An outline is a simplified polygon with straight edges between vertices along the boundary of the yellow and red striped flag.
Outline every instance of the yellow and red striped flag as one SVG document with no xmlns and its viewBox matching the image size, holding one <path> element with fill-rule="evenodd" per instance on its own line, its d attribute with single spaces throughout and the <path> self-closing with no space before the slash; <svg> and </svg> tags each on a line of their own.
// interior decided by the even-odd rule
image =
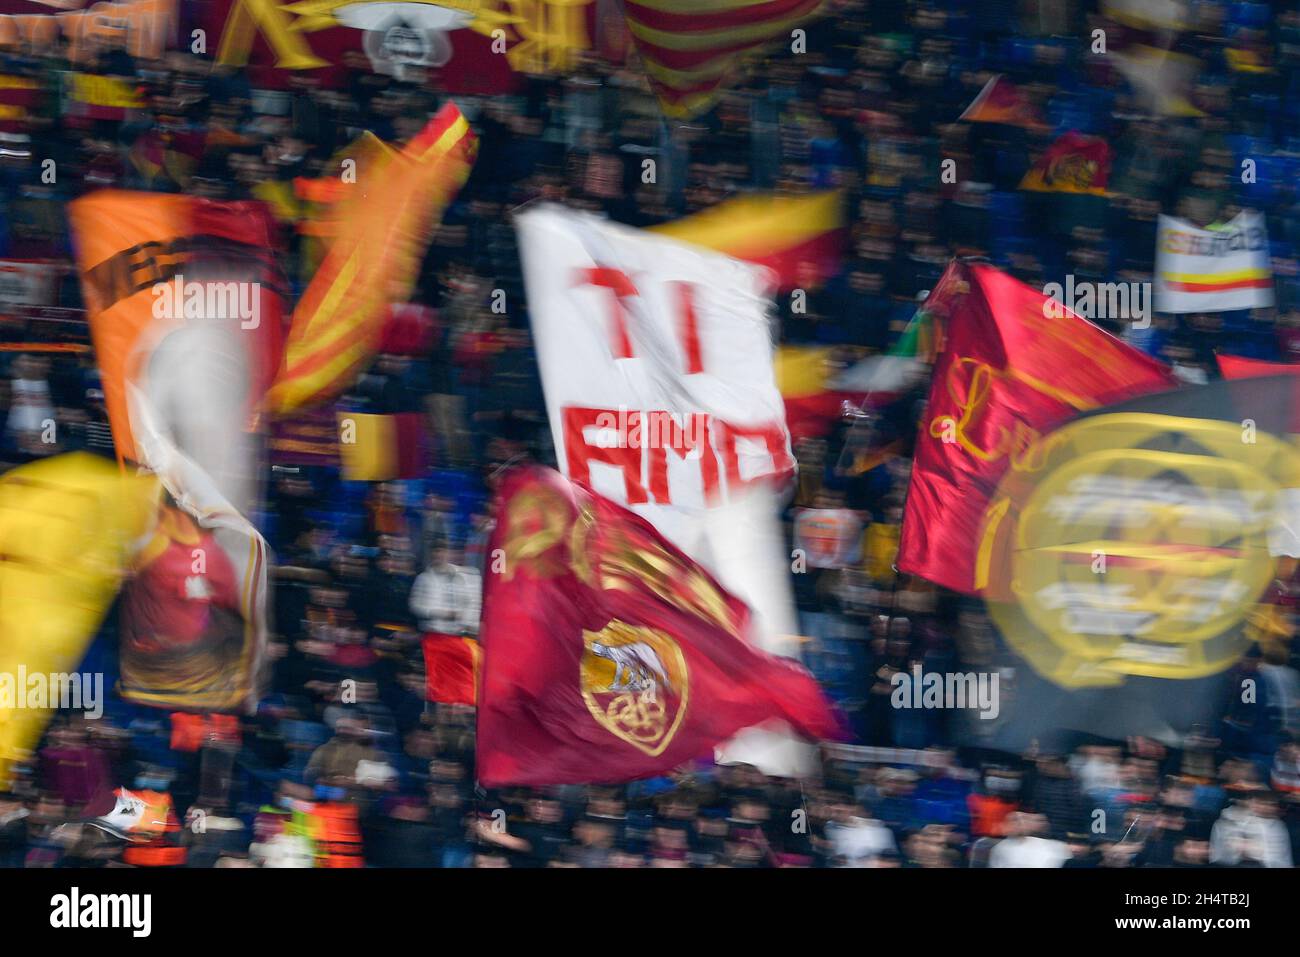
<svg viewBox="0 0 1300 957">
<path fill-rule="evenodd" d="M 673 117 L 692 117 L 707 111 L 714 105 L 737 72 L 741 59 L 770 41 L 789 36 L 791 29 L 819 14 L 825 0 L 626 0 L 624 6 L 629 29 L 651 84 L 659 98 L 664 114 Z"/>
<path fill-rule="evenodd" d="M 421 260 L 442 213 L 468 177 L 478 142 L 460 111 L 450 102 L 399 152 L 387 147 L 358 182 L 356 192 L 339 206 L 340 231 L 295 310 L 280 372 L 267 397 L 266 408 L 272 415 L 282 415 L 338 396 L 368 365 L 376 353 L 391 303 L 408 300 Z"/>
<path fill-rule="evenodd" d="M 768 267 L 776 274 L 778 287 L 782 290 L 815 287 L 838 272 L 846 230 L 843 213 L 843 197 L 838 189 L 796 196 L 768 193 L 750 194 L 729 200 L 682 219 L 653 227 L 651 231 Z"/>
</svg>

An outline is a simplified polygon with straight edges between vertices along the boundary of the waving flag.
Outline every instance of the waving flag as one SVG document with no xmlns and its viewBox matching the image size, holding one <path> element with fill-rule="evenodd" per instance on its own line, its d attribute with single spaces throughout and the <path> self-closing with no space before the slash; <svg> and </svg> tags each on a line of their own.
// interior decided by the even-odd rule
<svg viewBox="0 0 1300 957">
<path fill-rule="evenodd" d="M 935 363 L 927 410 L 921 424 L 905 510 L 898 561 L 899 569 L 965 594 L 976 594 L 987 586 L 976 551 L 992 494 L 1006 470 L 1031 471 L 1039 467 L 1034 455 L 1043 432 L 1077 412 L 1141 394 L 1174 387 L 1176 381 L 1168 368 L 1065 309 L 1049 308 L 1047 296 L 990 266 L 953 262 L 931 294 L 925 307 L 941 321 L 946 344 Z"/>
<path fill-rule="evenodd" d="M 430 633 L 422 638 L 422 648 L 426 674 L 425 699 L 432 702 L 471 705 L 477 704 L 477 687 L 483 651 L 475 639 L 461 636 Z"/>
<path fill-rule="evenodd" d="M 477 737 L 479 781 L 488 786 L 624 781 L 661 774 L 694 759 L 709 756 L 714 747 L 744 728 L 779 717 L 813 740 L 841 737 L 841 726 L 811 675 L 789 661 L 762 653 L 746 640 L 751 622 L 747 607 L 639 516 L 549 470 L 534 468 L 509 473 L 500 490 L 499 520 L 490 546 L 504 556 L 503 571 L 487 576 L 483 622 L 484 668 Z"/>
<path fill-rule="evenodd" d="M 267 408 L 278 416 L 338 396 L 368 365 L 378 348 L 391 304 L 409 299 L 423 254 L 442 213 L 469 175 L 478 141 L 455 105 L 449 102 L 401 152 L 386 149 L 358 179 L 356 193 L 338 206 L 339 235 L 332 242 L 322 264 L 298 303 L 286 345 L 284 365 L 267 397 Z"/>
<path fill-rule="evenodd" d="M 652 232 L 711 249 L 773 269 L 779 290 L 816 287 L 838 272 L 847 229 L 843 212 L 843 195 L 837 190 L 795 196 L 765 193 L 735 197 L 688 217 L 650 228 Z"/>
<path fill-rule="evenodd" d="M 1033 130 L 1047 129 L 1045 125 L 1023 92 L 1004 75 L 995 75 L 989 79 L 976 97 L 958 119 L 973 122 L 997 123 L 1017 126 Z"/>
<path fill-rule="evenodd" d="M 123 475 L 113 463 L 85 452 L 50 457 L 10 470 L 0 477 L 0 675 L 44 675 L 74 672 L 113 601 L 128 567 L 129 543 L 145 530 L 157 493 L 157 482 L 147 477 Z M 12 763 L 24 759 L 40 737 L 49 717 L 50 700 L 27 706 L 27 688 L 19 681 L 6 702 L 0 692 L 0 787 L 8 787 Z"/>
<path fill-rule="evenodd" d="M 647 518 L 672 542 L 703 564 L 755 612 L 758 645 L 769 652 L 797 654 L 793 600 L 776 495 L 792 475 L 793 461 L 782 399 L 774 380 L 772 339 L 767 315 L 771 272 L 718 253 L 546 204 L 517 216 L 521 255 L 542 381 L 560 467 L 565 474 Z M 800 771 L 812 758 L 807 748 L 787 738 L 782 745 L 743 747 L 743 760 L 774 774 Z"/>
<path fill-rule="evenodd" d="M 1217 354 L 1216 358 L 1222 376 L 1226 379 L 1234 379 L 1280 375 L 1300 375 L 1300 364 L 1277 362 L 1223 354 Z"/>
<path fill-rule="evenodd" d="M 1040 192 L 1080 193 L 1105 196 L 1111 170 L 1112 152 L 1105 140 L 1099 137 L 1087 136 L 1072 130 L 1055 140 L 1026 174 L 1019 185 L 1021 189 Z"/>
<path fill-rule="evenodd" d="M 1154 302 L 1157 311 L 1175 313 L 1220 311 L 1268 307 L 1275 302 L 1266 223 L 1263 214 L 1247 209 L 1228 222 L 1215 227 L 1202 229 L 1187 221 L 1164 215 L 1159 216 L 1155 267 Z"/>
<path fill-rule="evenodd" d="M 825 0 L 635 0 L 626 0 L 624 6 L 631 35 L 665 114 L 671 117 L 692 117 L 710 110 L 740 69 L 742 59 L 773 40 L 788 39 L 792 29 L 818 15 Z"/>
<path fill-rule="evenodd" d="M 82 284 L 118 457 L 156 474 L 166 493 L 156 505 L 131 557 L 132 574 L 122 596 L 121 693 L 129 700 L 164 708 L 234 709 L 255 702 L 266 638 L 267 546 L 248 518 L 260 472 L 260 436 L 251 426 L 279 359 L 282 280 L 273 260 L 271 218 L 260 202 L 222 203 L 181 196 L 102 191 L 75 200 L 70 207 Z"/>
</svg>

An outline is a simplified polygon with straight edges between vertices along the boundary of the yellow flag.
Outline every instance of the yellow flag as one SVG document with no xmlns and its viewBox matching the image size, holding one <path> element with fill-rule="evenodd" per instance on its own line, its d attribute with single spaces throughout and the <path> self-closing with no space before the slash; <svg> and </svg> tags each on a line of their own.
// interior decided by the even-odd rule
<svg viewBox="0 0 1300 957">
<path fill-rule="evenodd" d="M 16 468 L 0 477 L 0 787 L 8 787 L 13 762 L 24 759 L 40 738 L 63 683 L 61 679 L 75 671 L 118 590 L 126 566 L 129 543 L 145 531 L 157 499 L 158 483 L 151 478 L 124 475 L 114 463 L 86 453 L 70 453 Z"/>
</svg>

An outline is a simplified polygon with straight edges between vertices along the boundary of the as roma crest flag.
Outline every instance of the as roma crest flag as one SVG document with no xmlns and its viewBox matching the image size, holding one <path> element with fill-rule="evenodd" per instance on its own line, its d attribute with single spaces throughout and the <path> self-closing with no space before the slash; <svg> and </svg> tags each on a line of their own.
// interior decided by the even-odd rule
<svg viewBox="0 0 1300 957">
<path fill-rule="evenodd" d="M 991 266 L 953 261 L 931 294 L 925 307 L 939 318 L 946 340 L 935 363 L 927 408 L 918 427 L 916 450 L 902 528 L 897 567 L 960 593 L 977 594 L 988 586 L 978 548 L 990 501 L 1007 468 L 1031 472 L 1042 467 L 1040 436 L 1080 412 L 1146 393 L 1174 388 L 1178 382 L 1167 367 L 1079 317 L 1054 300 Z"/>
<path fill-rule="evenodd" d="M 613 783 L 661 774 L 703 756 L 740 730 L 778 717 L 811 739 L 841 738 L 841 725 L 811 675 L 791 661 L 763 653 L 746 641 L 751 616 L 746 606 L 636 514 L 547 469 L 528 468 L 509 473 L 502 485 L 492 554 L 500 556 L 500 569 L 486 576 L 482 630 L 484 665 L 478 713 L 478 774 L 484 786 Z"/>
</svg>

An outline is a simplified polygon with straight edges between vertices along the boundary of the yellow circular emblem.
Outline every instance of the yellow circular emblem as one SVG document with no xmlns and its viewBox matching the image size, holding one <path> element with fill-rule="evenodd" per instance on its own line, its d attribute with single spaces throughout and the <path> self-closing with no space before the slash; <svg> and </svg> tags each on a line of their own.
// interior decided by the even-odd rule
<svg viewBox="0 0 1300 957">
<path fill-rule="evenodd" d="M 1249 646 L 1244 620 L 1273 580 L 1276 561 L 1269 549 L 1279 512 L 1300 480 L 1300 454 L 1287 442 L 1238 423 L 1141 413 L 1119 413 L 1082 418 L 1039 440 L 1043 466 L 1033 472 L 1009 471 L 987 511 L 976 568 L 994 620 L 1011 646 L 1042 675 L 1065 687 L 1118 685 L 1129 675 L 1181 679 L 1204 677 L 1229 667 Z"/>
</svg>

